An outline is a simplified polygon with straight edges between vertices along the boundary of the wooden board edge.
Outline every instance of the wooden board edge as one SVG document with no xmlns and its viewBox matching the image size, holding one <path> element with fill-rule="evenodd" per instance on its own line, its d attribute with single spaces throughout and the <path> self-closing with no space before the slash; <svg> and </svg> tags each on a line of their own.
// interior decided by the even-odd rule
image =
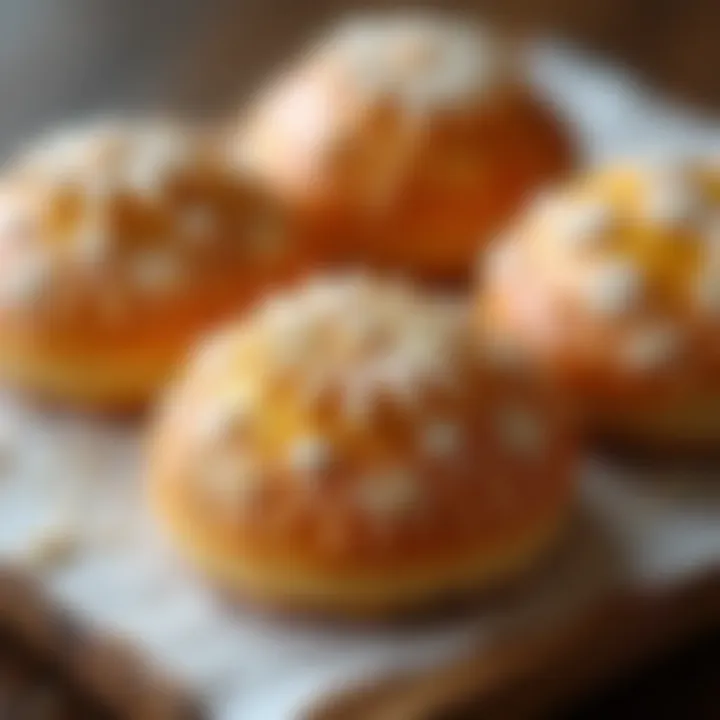
<svg viewBox="0 0 720 720">
<path fill-rule="evenodd" d="M 660 653 L 720 623 L 720 567 L 690 578 L 685 584 L 647 591 L 629 591 L 607 596 L 556 624 L 528 633 L 514 633 L 498 638 L 491 646 L 440 667 L 372 682 L 331 695 L 310 708 L 306 715 L 307 720 L 423 720 L 453 716 L 481 717 L 485 720 L 532 720 L 567 705 L 593 690 L 637 668 Z"/>
<path fill-rule="evenodd" d="M 198 720 L 205 717 L 199 703 L 157 668 L 152 667 L 128 642 L 88 626 L 50 598 L 32 575 L 16 567 L 0 566 L 0 623 L 30 652 L 57 668 L 58 672 L 109 710 L 113 715 L 141 720 Z"/>
</svg>

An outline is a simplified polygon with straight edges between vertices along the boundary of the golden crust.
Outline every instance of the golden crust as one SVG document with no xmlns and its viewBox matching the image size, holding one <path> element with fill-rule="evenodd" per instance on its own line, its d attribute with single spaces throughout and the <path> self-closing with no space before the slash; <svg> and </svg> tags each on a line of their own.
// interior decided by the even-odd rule
<svg viewBox="0 0 720 720">
<path fill-rule="evenodd" d="M 706 440 L 720 437 L 720 426 L 707 420 L 718 408 L 716 401 L 720 379 L 720 213 L 720 174 L 709 164 L 668 164 L 618 165 L 596 171 L 540 200 L 492 251 L 481 278 L 478 305 L 483 331 L 533 358 L 558 377 L 567 386 L 591 425 L 626 435 L 656 438 L 656 442 Z"/>
<path fill-rule="evenodd" d="M 154 393 L 195 337 L 268 290 L 289 279 L 299 270 L 301 257 L 286 216 L 254 184 L 227 166 L 200 135 L 165 123 L 125 123 L 96 125 L 52 136 L 19 157 L 7 170 L 0 185 L 0 374 L 40 396 L 101 406 L 144 403 Z"/>
<path fill-rule="evenodd" d="M 572 143 L 551 109 L 535 97 L 522 78 L 517 47 L 508 40 L 471 23 L 423 14 L 356 21 L 330 35 L 300 66 L 278 80 L 245 115 L 233 137 L 239 157 L 295 203 L 306 218 L 311 234 L 328 260 L 365 263 L 375 267 L 407 271 L 430 279 L 467 278 L 477 246 L 497 231 L 530 193 L 567 172 L 573 163 Z"/>
<path fill-rule="evenodd" d="M 524 533 L 519 533 L 494 547 L 460 557 L 443 558 L 405 572 L 388 571 L 363 575 L 334 575 L 322 569 L 304 567 L 302 556 L 285 558 L 281 563 L 274 558 L 246 557 L 240 563 L 235 552 L 224 543 L 212 544 L 212 538 L 197 532 L 191 521 L 186 524 L 180 512 L 177 517 L 169 517 L 178 546 L 206 576 L 233 600 L 255 602 L 280 611 L 318 613 L 359 619 L 368 618 L 397 617 L 402 613 L 432 609 L 492 588 L 501 589 L 517 580 L 537 564 L 539 555 L 549 551 L 560 538 L 567 518 L 565 512 L 546 518 L 544 523 L 528 523 Z"/>
<path fill-rule="evenodd" d="M 204 348 L 169 396 L 152 436 L 149 482 L 153 505 L 176 541 L 210 574 L 241 592 L 301 607 L 341 613 L 393 611 L 506 578 L 545 548 L 566 513 L 572 494 L 574 446 L 549 394 L 519 374 L 490 366 L 473 342 L 464 313 L 454 303 L 422 297 L 412 288 L 355 277 L 311 283 L 297 294 L 274 299 Z"/>
</svg>

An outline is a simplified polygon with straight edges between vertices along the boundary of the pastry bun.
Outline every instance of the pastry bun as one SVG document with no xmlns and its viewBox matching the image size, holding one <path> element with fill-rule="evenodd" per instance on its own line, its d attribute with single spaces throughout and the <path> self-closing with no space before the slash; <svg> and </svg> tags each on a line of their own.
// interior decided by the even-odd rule
<svg viewBox="0 0 720 720">
<path fill-rule="evenodd" d="M 595 432 L 628 444 L 682 447 L 716 444 L 720 437 L 720 171 L 710 163 L 653 162 L 621 163 L 596 170 L 541 198 L 496 246 L 485 263 L 478 291 L 479 316 L 483 329 L 556 376 Z"/>
<path fill-rule="evenodd" d="M 453 281 L 470 278 L 475 252 L 538 187 L 564 174 L 572 164 L 573 153 L 567 132 L 548 105 L 536 97 L 526 81 L 519 44 L 466 18 L 421 12 L 362 17 L 343 24 L 313 48 L 301 62 L 282 76 L 245 112 L 231 136 L 234 154 L 293 202 L 307 222 L 309 231 L 329 262 L 363 263 L 372 267 L 404 272 L 430 280 Z"/>
<path fill-rule="evenodd" d="M 10 162 L 0 180 L 0 379 L 45 399 L 106 409 L 129 409 L 143 404 L 153 395 L 196 335 L 294 273 L 299 264 L 298 251 L 290 241 L 291 230 L 280 209 L 255 184 L 227 166 L 198 133 L 161 121 L 144 122 L 107 120 L 48 136 Z"/>
<path fill-rule="evenodd" d="M 167 398 L 151 435 L 149 482 L 152 504 L 174 543 L 222 587 L 242 596 L 288 609 L 354 616 L 391 614 L 506 581 L 530 565 L 558 534 L 572 497 L 575 445 L 561 413 L 544 387 L 488 358 L 471 336 L 468 313 L 453 302 L 428 296 L 406 285 L 356 276 L 312 281 L 293 294 L 277 296 L 203 346 Z"/>
</svg>

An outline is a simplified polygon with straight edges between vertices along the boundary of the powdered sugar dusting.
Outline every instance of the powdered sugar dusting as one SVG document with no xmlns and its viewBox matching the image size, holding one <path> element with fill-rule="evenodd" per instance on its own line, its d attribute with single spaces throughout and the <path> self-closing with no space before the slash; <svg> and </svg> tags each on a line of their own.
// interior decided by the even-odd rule
<svg viewBox="0 0 720 720">
<path fill-rule="evenodd" d="M 600 315 L 605 316 L 615 316 L 631 310 L 641 298 L 644 290 L 643 277 L 638 268 L 633 262 L 621 259 L 612 261 L 608 260 L 593 269 L 584 288 L 585 299 L 590 309 Z"/>
<path fill-rule="evenodd" d="M 474 22 L 462 21 L 437 13 L 406 13 L 394 15 L 358 17 L 346 23 L 332 36 L 323 49 L 342 61 L 362 88 L 374 94 L 390 94 L 402 100 L 409 108 L 422 110 L 462 103 L 494 89 L 507 77 L 509 70 L 507 43 L 499 36 Z"/>
<path fill-rule="evenodd" d="M 413 288 L 358 276 L 312 281 L 296 295 L 279 297 L 264 306 L 252 322 L 264 339 L 268 373 L 291 373 L 296 377 L 313 379 L 313 392 L 307 395 L 309 400 L 333 389 L 341 395 L 348 419 L 355 420 L 371 412 L 373 404 L 381 397 L 388 398 L 409 409 L 416 407 L 428 389 L 449 387 L 458 370 L 458 356 L 466 350 L 463 316 L 459 309 L 449 310 L 444 303 L 425 298 Z"/>
<path fill-rule="evenodd" d="M 681 333 L 673 327 L 665 324 L 661 324 L 637 330 L 626 343 L 623 349 L 623 359 L 629 368 L 639 370 L 648 370 L 663 365 L 673 359 L 681 347 Z"/>
<path fill-rule="evenodd" d="M 319 436 L 304 436 L 295 440 L 289 450 L 289 465 L 292 470 L 304 476 L 310 475 L 315 476 L 327 467 L 331 459 L 331 448 L 329 443 Z"/>
<path fill-rule="evenodd" d="M 398 468 L 363 479 L 357 487 L 356 499 L 360 506 L 372 520 L 382 522 L 394 520 L 405 515 L 417 506 L 422 497 L 420 486 L 409 471 Z"/>
<path fill-rule="evenodd" d="M 137 254 L 131 261 L 131 275 L 133 284 L 138 288 L 153 293 L 167 291 L 176 288 L 183 280 L 183 269 L 179 257 L 169 251 L 157 250 L 147 250 Z"/>
</svg>

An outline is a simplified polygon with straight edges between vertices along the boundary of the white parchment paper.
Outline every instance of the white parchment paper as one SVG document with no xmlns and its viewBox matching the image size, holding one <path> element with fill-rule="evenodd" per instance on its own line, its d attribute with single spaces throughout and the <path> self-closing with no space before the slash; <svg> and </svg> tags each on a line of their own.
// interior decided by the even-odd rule
<svg viewBox="0 0 720 720">
<path fill-rule="evenodd" d="M 0 399 L 0 554 L 31 565 L 42 577 L 50 592 L 91 624 L 130 637 L 154 662 L 175 673 L 209 703 L 215 717 L 224 720 L 283 720 L 293 717 L 320 693 L 376 673 L 440 661 L 482 643 L 506 623 L 538 623 L 598 596 L 613 586 L 670 582 L 720 561 L 720 483 L 693 473 L 639 473 L 589 459 L 583 483 L 577 522 L 567 547 L 521 591 L 486 604 L 473 615 L 398 630 L 312 626 L 265 618 L 224 607 L 181 566 L 155 535 L 142 507 L 142 422 L 122 424 L 28 408 L 9 398 Z M 535 65 L 538 79 L 577 126 L 591 162 L 618 155 L 646 155 L 712 152 L 719 146 L 720 126 L 651 95 L 619 72 L 559 46 L 540 47 Z"/>
</svg>

